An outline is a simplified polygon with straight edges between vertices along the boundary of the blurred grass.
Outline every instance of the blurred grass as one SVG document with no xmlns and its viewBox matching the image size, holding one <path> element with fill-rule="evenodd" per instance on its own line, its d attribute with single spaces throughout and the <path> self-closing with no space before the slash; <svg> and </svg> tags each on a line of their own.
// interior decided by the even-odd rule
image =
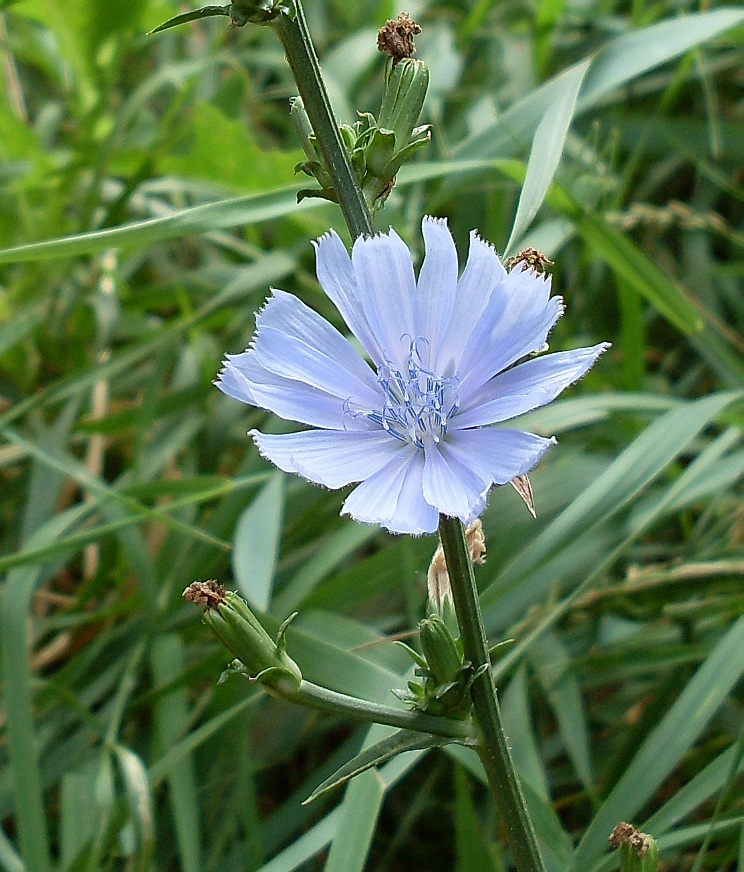
<svg viewBox="0 0 744 872">
<path fill-rule="evenodd" d="M 211 386 L 223 352 L 242 350 L 270 285 L 292 290 L 332 320 L 336 316 L 315 283 L 310 239 L 341 222 L 335 207 L 315 201 L 295 206 L 297 150 L 286 102 L 295 93 L 277 41 L 263 28 L 229 31 L 218 18 L 149 38 L 144 33 L 182 7 L 165 0 L 121 4 L 19 0 L 0 9 L 0 548 L 3 717 L 0 726 L 1 870 L 234 870 L 350 869 L 509 869 L 511 860 L 474 757 L 464 749 L 398 758 L 338 796 L 301 806 L 314 787 L 369 740 L 364 729 L 273 701 L 235 678 L 216 684 L 226 658 L 179 595 L 190 580 L 216 577 L 254 599 L 272 627 L 297 608 L 289 646 L 308 677 L 385 703 L 405 681 L 406 660 L 387 638 L 410 630 L 421 610 L 432 539 L 395 538 L 337 517 L 341 497 L 276 475 L 256 455 L 244 433 L 266 417 L 218 394 Z M 531 428 L 560 438 L 533 478 L 539 520 L 533 522 L 509 488 L 494 492 L 484 518 L 490 557 L 478 575 L 490 637 L 517 640 L 496 669 L 512 745 L 551 871 L 611 869 L 603 848 L 610 827 L 625 815 L 660 838 L 665 869 L 744 870 L 740 795 L 742 700 L 736 689 L 744 660 L 742 450 L 742 99 L 744 10 L 729 5 L 707 12 L 683 3 L 423 1 L 411 10 L 424 28 L 417 49 L 433 73 L 424 119 L 434 125 L 433 145 L 404 171 L 380 218 L 420 251 L 419 222 L 424 211 L 447 216 L 463 253 L 471 227 L 503 249 L 516 226 L 512 247 L 536 246 L 556 261 L 553 280 L 569 306 L 551 341 L 556 349 L 611 339 L 614 347 L 568 397 L 529 417 Z M 307 0 L 307 12 L 337 112 L 345 120 L 379 105 L 382 71 L 373 32 L 394 11 L 392 3 Z"/>
</svg>

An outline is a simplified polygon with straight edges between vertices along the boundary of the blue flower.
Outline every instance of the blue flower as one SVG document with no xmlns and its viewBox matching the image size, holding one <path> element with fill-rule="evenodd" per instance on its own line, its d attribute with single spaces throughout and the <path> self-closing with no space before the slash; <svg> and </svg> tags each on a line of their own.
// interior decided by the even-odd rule
<svg viewBox="0 0 744 872">
<path fill-rule="evenodd" d="M 562 313 L 562 298 L 550 296 L 550 279 L 521 263 L 508 273 L 491 246 L 471 232 L 468 262 L 459 279 L 457 252 L 445 221 L 426 217 L 422 223 L 426 254 L 417 280 L 409 250 L 394 231 L 356 240 L 350 255 L 333 230 L 315 242 L 318 280 L 373 365 L 331 324 L 292 295 L 276 289 L 258 316 L 252 345 L 242 354 L 228 355 L 215 384 L 228 395 L 310 428 L 280 436 L 250 431 L 261 454 L 281 469 L 333 489 L 361 481 L 347 498 L 341 511 L 362 522 L 379 524 L 393 532 L 418 534 L 436 531 L 439 512 L 469 523 L 483 511 L 489 490 L 531 470 L 555 439 L 493 426 L 548 403 L 592 366 L 608 344 L 533 357 Z"/>
</svg>

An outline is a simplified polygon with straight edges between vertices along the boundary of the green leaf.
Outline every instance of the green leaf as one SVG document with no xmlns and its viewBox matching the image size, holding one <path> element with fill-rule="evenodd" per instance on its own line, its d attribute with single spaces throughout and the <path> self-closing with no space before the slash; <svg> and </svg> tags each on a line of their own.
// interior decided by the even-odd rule
<svg viewBox="0 0 744 872">
<path fill-rule="evenodd" d="M 690 749 L 711 718 L 744 672 L 744 659 L 740 656 L 744 646 L 744 617 L 741 617 L 720 640 L 682 692 L 672 708 L 642 745 L 621 778 L 600 808 L 578 846 L 570 872 L 588 869 L 605 852 L 607 834 L 618 821 L 632 819 Z"/>
<path fill-rule="evenodd" d="M 186 755 L 178 764 L 173 766 L 168 776 L 168 800 L 172 808 L 181 867 L 184 872 L 198 872 L 202 869 L 200 841 L 202 827 L 200 818 L 199 793 L 193 759 Z M 160 692 L 155 701 L 154 713 L 157 738 L 160 749 L 165 754 L 189 728 L 189 695 L 186 687 L 177 687 L 164 694 Z M 177 634 L 169 633 L 154 639 L 151 653 L 151 671 L 157 685 L 164 686 L 178 680 L 186 668 L 184 645 Z"/>
<path fill-rule="evenodd" d="M 574 115 L 579 91 L 590 62 L 586 61 L 569 69 L 556 79 L 557 93 L 536 129 L 527 166 L 524 184 L 521 191 L 515 219 L 509 239 L 504 251 L 505 256 L 513 255 L 513 245 L 520 240 L 540 208 L 560 162 L 568 130 Z"/>
<path fill-rule="evenodd" d="M 530 662 L 536 670 L 539 682 L 556 716 L 561 738 L 582 784 L 591 793 L 593 789 L 593 782 L 586 714 L 583 705 L 577 678 L 571 668 L 571 661 L 565 647 L 556 633 L 548 631 L 533 643 L 529 651 Z"/>
<path fill-rule="evenodd" d="M 416 750 L 427 750 L 443 746 L 453 741 L 447 738 L 408 730 L 400 730 L 368 747 L 322 782 L 305 801 L 309 803 L 343 785 L 356 776 L 372 768 L 376 768 L 401 753 Z"/>
<path fill-rule="evenodd" d="M 289 183 L 293 179 L 295 166 L 302 158 L 302 151 L 282 152 L 261 148 L 254 140 L 250 130 L 242 118 L 230 119 L 210 103 L 198 103 L 194 107 L 190 123 L 185 132 L 183 141 L 171 152 L 158 157 L 157 170 L 165 175 L 174 175 L 214 182 L 229 190 L 233 189 L 240 192 L 265 191 L 268 180 L 283 180 Z"/>
<path fill-rule="evenodd" d="M 32 595 L 49 570 L 27 567 L 11 571 L 7 577 L 0 600 L 0 640 L 8 754 L 14 786 L 15 818 L 24 862 L 29 870 L 36 872 L 51 872 L 50 843 L 40 781 L 38 744 L 32 711 L 33 698 L 28 636 L 29 612 Z M 56 539 L 78 524 L 85 511 L 85 506 L 78 506 L 53 518 L 37 530 L 28 543 L 30 547 L 40 547 Z"/>
<path fill-rule="evenodd" d="M 577 103 L 577 114 L 581 114 L 596 105 L 614 91 L 644 73 L 709 40 L 744 21 L 744 11 L 730 9 L 689 15 L 655 24 L 612 40 L 596 54 L 584 79 Z M 561 92 L 560 77 L 567 75 L 565 71 L 519 100 L 500 116 L 498 120 L 460 144 L 454 151 L 455 158 L 475 158 L 511 154 L 518 145 L 527 141 Z M 583 61 L 573 66 L 577 68 L 583 65 Z"/>
<path fill-rule="evenodd" d="M 278 558 L 283 521 L 284 493 L 284 477 L 282 473 L 275 473 L 267 484 L 263 487 L 241 515 L 236 528 L 232 557 L 233 568 L 240 591 L 252 607 L 261 612 L 267 611 L 271 600 L 275 570 Z"/>
<path fill-rule="evenodd" d="M 16 247 L 0 251 L 0 263 L 15 263 L 89 254 L 113 248 L 144 248 L 154 243 L 191 234 L 208 232 L 240 225 L 250 225 L 297 213 L 296 195 L 298 185 L 256 194 L 223 200 L 178 211 L 169 216 L 148 219 L 113 228 L 72 235 Z M 313 208 L 313 205 L 302 205 L 301 209 Z"/>
<path fill-rule="evenodd" d="M 484 612 L 494 608 L 507 591 L 517 587 L 520 581 L 530 576 L 542 564 L 570 547 L 574 539 L 590 529 L 595 528 L 632 500 L 672 462 L 708 424 L 730 405 L 742 397 L 742 391 L 724 392 L 687 403 L 663 415 L 643 431 L 608 468 L 531 542 L 527 551 L 518 553 L 482 594 L 481 601 Z M 499 669 L 516 657 L 521 643 L 499 663 Z M 543 591 L 531 590 L 528 594 L 540 596 Z"/>
<path fill-rule="evenodd" d="M 682 289 L 628 237 L 601 218 L 593 216 L 582 216 L 575 224 L 591 253 L 604 259 L 615 275 L 617 281 L 643 297 L 668 321 L 687 335 L 702 330 L 703 323 L 698 310 Z"/>
<path fill-rule="evenodd" d="M 744 22 L 744 10 L 732 8 L 679 16 L 623 35 L 613 40 L 601 49 L 594 58 L 579 97 L 579 111 L 582 112 L 596 104 L 618 88 L 642 74 L 683 54 L 693 48 Z"/>
</svg>

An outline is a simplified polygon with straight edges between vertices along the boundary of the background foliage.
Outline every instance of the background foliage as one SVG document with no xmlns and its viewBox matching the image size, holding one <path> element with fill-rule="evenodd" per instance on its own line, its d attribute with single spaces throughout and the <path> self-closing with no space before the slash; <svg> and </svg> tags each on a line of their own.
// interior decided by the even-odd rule
<svg viewBox="0 0 744 872">
<path fill-rule="evenodd" d="M 171 1 L 22 0 L 1 10 L 0 178 L 0 570 L 5 573 L 0 608 L 4 714 L 0 736 L 0 868 L 9 872 L 72 870 L 504 870 L 511 864 L 474 755 L 463 750 L 404 756 L 355 780 L 345 794 L 302 807 L 301 799 L 364 743 L 383 734 L 275 702 L 235 677 L 217 685 L 226 657 L 179 595 L 191 580 L 214 577 L 241 590 L 273 626 L 298 608 L 288 645 L 309 679 L 392 704 L 391 688 L 404 686 L 407 662 L 389 636 L 407 633 L 420 615 L 433 538 L 396 538 L 337 517 L 341 497 L 274 473 L 244 437 L 248 427 L 283 425 L 222 396 L 210 385 L 224 351 L 242 351 L 269 285 L 293 291 L 332 320 L 336 317 L 315 283 L 310 239 L 342 221 L 335 207 L 312 200 L 295 206 L 297 149 L 286 109 L 294 88 L 277 41 L 269 29 L 227 30 L 224 19 L 207 20 L 148 39 L 144 32 L 183 8 Z M 556 260 L 553 279 L 569 308 L 550 341 L 554 350 L 611 339 L 615 346 L 568 397 L 529 417 L 531 428 L 560 438 L 533 478 L 539 520 L 533 521 L 509 487 L 494 492 L 484 518 L 490 557 L 478 574 L 490 637 L 517 640 L 495 669 L 511 740 L 550 871 L 612 869 L 605 838 L 618 819 L 629 819 L 659 837 L 665 869 L 744 870 L 744 819 L 736 784 L 743 758 L 742 699 L 734 693 L 744 660 L 741 472 L 742 300 L 743 10 L 701 10 L 687 0 L 623 3 L 612 0 L 421 0 L 406 7 L 425 28 L 417 44 L 433 75 L 424 120 L 433 124 L 433 144 L 402 173 L 378 224 L 392 224 L 417 251 L 422 213 L 447 216 L 463 253 L 473 226 L 503 251 L 518 217 L 512 251 L 531 243 Z M 307 12 L 338 115 L 378 108 L 383 74 L 374 30 L 399 9 L 392 2 L 307 0 Z"/>
</svg>

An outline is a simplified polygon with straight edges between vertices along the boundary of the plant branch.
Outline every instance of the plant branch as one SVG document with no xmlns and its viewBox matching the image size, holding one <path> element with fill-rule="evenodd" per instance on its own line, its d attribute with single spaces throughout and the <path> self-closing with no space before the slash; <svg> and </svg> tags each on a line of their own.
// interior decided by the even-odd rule
<svg viewBox="0 0 744 872">
<path fill-rule="evenodd" d="M 296 691 L 284 691 L 281 686 L 268 689 L 290 701 L 356 720 L 379 723 L 404 729 L 446 737 L 460 741 L 475 740 L 475 734 L 471 722 L 450 718 L 434 716 L 375 703 L 354 697 L 325 688 L 303 679 Z"/>
</svg>

